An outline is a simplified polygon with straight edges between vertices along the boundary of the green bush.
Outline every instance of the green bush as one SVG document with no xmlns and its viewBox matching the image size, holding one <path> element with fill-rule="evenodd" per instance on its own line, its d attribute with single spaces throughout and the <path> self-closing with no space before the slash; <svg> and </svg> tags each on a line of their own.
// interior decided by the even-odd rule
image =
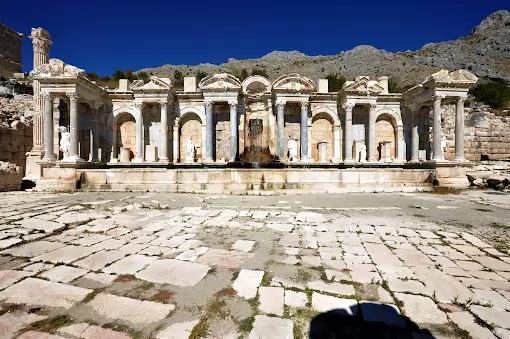
<svg viewBox="0 0 510 339">
<path fill-rule="evenodd" d="M 388 82 L 388 89 L 389 93 L 403 93 L 404 91 L 403 87 L 400 85 L 400 81 L 398 79 L 393 77 L 389 77 Z"/>
<path fill-rule="evenodd" d="M 208 74 L 206 72 L 198 70 L 196 74 L 197 82 L 199 82 L 204 78 L 208 76 Z"/>
<path fill-rule="evenodd" d="M 500 82 L 490 82 L 488 83 L 480 84 L 470 90 L 470 93 L 475 96 L 477 100 L 481 101 L 495 109 L 503 109 L 509 107 L 510 103 L 510 86 Z"/>
<path fill-rule="evenodd" d="M 252 76 L 257 75 L 262 76 L 266 78 L 269 78 L 269 76 L 266 70 L 262 69 L 254 68 L 251 72 L 251 74 Z"/>
<path fill-rule="evenodd" d="M 340 91 L 343 87 L 346 81 L 345 77 L 342 76 L 338 74 L 330 74 L 326 77 L 328 81 L 328 91 L 331 92 L 336 92 Z"/>
</svg>

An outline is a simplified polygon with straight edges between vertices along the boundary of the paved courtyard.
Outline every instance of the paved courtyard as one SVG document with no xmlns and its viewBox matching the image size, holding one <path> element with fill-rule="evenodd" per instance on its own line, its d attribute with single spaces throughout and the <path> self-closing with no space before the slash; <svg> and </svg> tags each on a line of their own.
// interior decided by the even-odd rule
<svg viewBox="0 0 510 339">
<path fill-rule="evenodd" d="M 93 193 L 59 194 L 20 193 L 0 195 L 0 338 L 159 338 L 413 338 L 510 338 L 510 193 L 472 190 L 458 195 L 414 194 L 327 194 L 284 196 L 234 196 L 155 193 Z"/>
</svg>

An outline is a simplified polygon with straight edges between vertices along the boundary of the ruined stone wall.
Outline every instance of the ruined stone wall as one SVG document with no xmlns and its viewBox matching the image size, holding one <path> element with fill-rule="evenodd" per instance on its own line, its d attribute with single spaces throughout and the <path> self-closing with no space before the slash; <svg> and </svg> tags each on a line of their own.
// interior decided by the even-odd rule
<svg viewBox="0 0 510 339">
<path fill-rule="evenodd" d="M 26 126 L 22 121 L 16 121 L 11 124 L 12 127 L 0 126 L 0 161 L 10 162 L 11 163 L 24 168 L 26 163 L 26 153 L 32 149 L 32 126 Z"/>
<path fill-rule="evenodd" d="M 21 39 L 23 38 L 23 34 L 21 34 L 11 29 L 4 25 L 0 24 L 0 73 L 7 74 L 17 72 L 21 72 L 22 68 L 21 45 Z"/>
<path fill-rule="evenodd" d="M 472 161 L 510 159 L 510 116 L 497 116 L 493 113 L 489 112 L 487 106 L 476 103 L 472 103 L 470 107 L 466 107 L 465 112 L 465 158 Z M 445 105 L 443 108 L 443 133 L 446 138 L 445 160 L 454 160 L 455 150 L 455 105 Z"/>
</svg>

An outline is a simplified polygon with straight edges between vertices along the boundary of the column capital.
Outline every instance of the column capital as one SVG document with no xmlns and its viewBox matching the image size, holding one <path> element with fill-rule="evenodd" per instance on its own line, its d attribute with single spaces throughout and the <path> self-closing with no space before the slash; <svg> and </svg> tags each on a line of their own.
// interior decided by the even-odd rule
<svg viewBox="0 0 510 339">
<path fill-rule="evenodd" d="M 286 104 L 285 101 L 281 100 L 277 100 L 279 101 L 276 101 L 276 105 L 278 109 L 284 109 Z"/>
<path fill-rule="evenodd" d="M 302 109 L 307 109 L 309 106 L 309 102 L 301 102 L 300 104 Z"/>
<path fill-rule="evenodd" d="M 437 95 L 437 94 L 433 96 L 433 99 L 435 103 L 439 102 L 440 104 L 441 102 L 445 97 L 444 95 Z"/>
<path fill-rule="evenodd" d="M 376 109 L 377 107 L 377 103 L 372 103 L 369 105 L 371 109 Z"/>
<path fill-rule="evenodd" d="M 210 100 L 206 100 L 205 102 L 204 100 L 204 106 L 207 108 L 212 108 L 213 103 L 214 102 Z"/>
<path fill-rule="evenodd" d="M 161 108 L 163 109 L 164 108 L 166 109 L 168 105 L 168 102 L 165 100 L 161 100 L 163 101 L 159 101 L 158 103 L 160 107 Z"/>
<path fill-rule="evenodd" d="M 237 101 L 229 101 L 228 103 L 231 108 L 236 108 L 236 107 L 238 103 Z"/>
<path fill-rule="evenodd" d="M 53 98 L 53 94 L 49 92 L 41 92 L 41 96 L 43 97 L 43 100 L 52 100 Z"/>
<path fill-rule="evenodd" d="M 141 109 L 143 108 L 143 104 L 145 104 L 141 101 L 135 101 L 134 104 L 135 108 L 142 110 Z"/>
<path fill-rule="evenodd" d="M 352 110 L 355 106 L 355 104 L 353 103 L 344 103 L 342 106 L 343 109 L 347 111 L 348 109 L 348 111 L 352 111 Z"/>
<path fill-rule="evenodd" d="M 99 101 L 95 100 L 97 101 L 92 101 L 90 105 L 92 109 L 93 108 L 97 110 L 103 105 L 103 103 Z"/>
<path fill-rule="evenodd" d="M 66 93 L 66 95 L 72 103 L 73 102 L 77 102 L 79 98 L 78 94 L 75 92 L 69 92 L 71 93 Z"/>
<path fill-rule="evenodd" d="M 466 97 L 457 97 L 457 102 L 458 104 L 462 104 L 463 105 L 466 99 Z"/>
</svg>

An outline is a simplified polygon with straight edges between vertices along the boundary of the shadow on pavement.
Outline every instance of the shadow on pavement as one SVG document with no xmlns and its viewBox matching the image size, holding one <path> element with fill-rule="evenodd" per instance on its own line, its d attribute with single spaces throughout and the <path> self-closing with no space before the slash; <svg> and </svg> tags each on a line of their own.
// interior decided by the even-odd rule
<svg viewBox="0 0 510 339">
<path fill-rule="evenodd" d="M 313 318 L 310 324 L 310 329 L 309 338 L 314 339 L 409 339 L 433 339 L 435 338 L 428 330 L 420 329 L 418 325 L 411 321 L 408 317 L 400 315 L 394 306 L 377 303 L 367 302 L 360 302 L 358 306 L 353 306 L 348 311 L 345 309 L 338 309 L 320 314 Z"/>
</svg>

